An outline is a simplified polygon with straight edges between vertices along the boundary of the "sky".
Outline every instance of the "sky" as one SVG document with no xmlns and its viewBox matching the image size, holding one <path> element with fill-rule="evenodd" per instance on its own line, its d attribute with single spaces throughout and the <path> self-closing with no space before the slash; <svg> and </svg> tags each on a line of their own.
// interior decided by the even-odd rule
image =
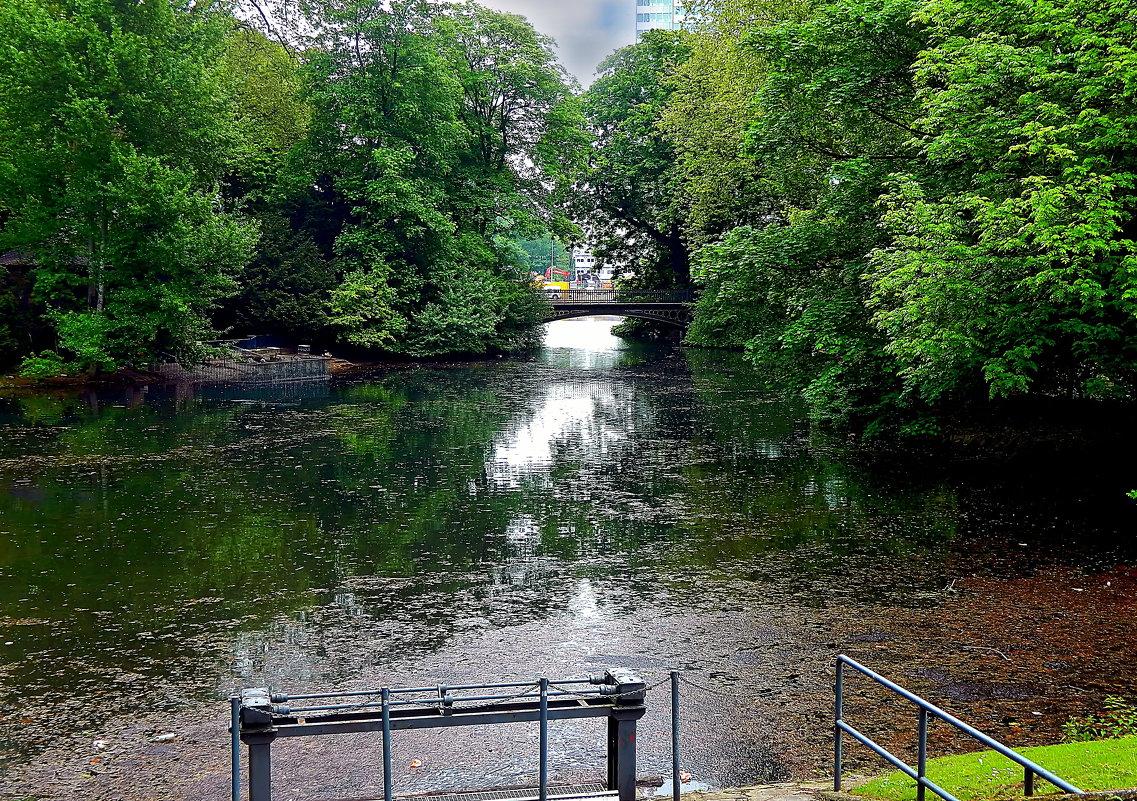
<svg viewBox="0 0 1137 801">
<path fill-rule="evenodd" d="M 537 30 L 557 40 L 562 64 L 586 86 L 592 81 L 595 69 L 601 60 L 617 48 L 632 44 L 635 34 L 636 0 L 479 0 L 482 5 L 499 10 L 519 14 L 528 18 Z"/>
</svg>

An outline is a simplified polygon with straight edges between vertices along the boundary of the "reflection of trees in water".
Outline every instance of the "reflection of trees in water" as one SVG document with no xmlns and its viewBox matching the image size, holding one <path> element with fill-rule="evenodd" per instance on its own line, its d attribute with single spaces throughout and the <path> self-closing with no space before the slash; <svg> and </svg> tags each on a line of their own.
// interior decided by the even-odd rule
<svg viewBox="0 0 1137 801">
<path fill-rule="evenodd" d="M 56 691 L 114 687 L 102 704 L 108 715 L 176 696 L 209 697 L 219 676 L 235 666 L 245 681 L 348 679 L 388 660 L 422 661 L 457 636 L 569 612 L 599 614 L 612 605 L 697 605 L 708 592 L 755 594 L 821 607 L 837 598 L 925 604 L 932 589 L 948 582 L 943 572 L 972 569 L 965 558 L 1002 501 L 997 526 L 1006 540 L 1033 524 L 1026 503 L 936 472 L 882 470 L 811 431 L 795 406 L 768 395 L 736 354 L 684 352 L 685 365 L 656 362 L 577 374 L 528 363 L 398 372 L 335 389 L 329 398 L 218 397 L 163 400 L 37 398 L 0 402 L 0 620 L 0 638 L 18 643 L 0 653 L 9 664 L 0 705 L 52 704 Z M 14 618 L 42 618 L 42 623 L 13 626 Z"/>
</svg>

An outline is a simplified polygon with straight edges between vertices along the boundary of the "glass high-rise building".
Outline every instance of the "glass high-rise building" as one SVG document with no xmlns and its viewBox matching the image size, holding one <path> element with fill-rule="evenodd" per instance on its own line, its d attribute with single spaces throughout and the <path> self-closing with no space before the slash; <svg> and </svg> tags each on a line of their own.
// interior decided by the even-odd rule
<svg viewBox="0 0 1137 801">
<path fill-rule="evenodd" d="M 685 18 L 685 14 L 681 0 L 636 0 L 636 40 L 639 41 L 645 31 L 656 29 L 674 30 L 681 28 Z"/>
</svg>

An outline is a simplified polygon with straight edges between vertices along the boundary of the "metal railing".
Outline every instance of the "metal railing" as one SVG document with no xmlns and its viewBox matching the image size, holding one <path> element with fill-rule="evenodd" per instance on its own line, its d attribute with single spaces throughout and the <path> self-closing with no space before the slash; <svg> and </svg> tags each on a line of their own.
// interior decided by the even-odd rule
<svg viewBox="0 0 1137 801">
<path fill-rule="evenodd" d="M 681 304 L 690 303 L 695 300 L 695 292 L 691 290 L 650 290 L 628 289 L 595 290 L 587 289 L 566 289 L 550 288 L 539 291 L 546 300 L 556 304 L 584 304 L 591 305 L 614 304 Z"/>
<path fill-rule="evenodd" d="M 842 787 L 843 734 L 847 734 L 917 782 L 917 801 L 925 801 L 926 790 L 930 790 L 946 801 L 959 801 L 954 796 L 926 777 L 928 727 L 933 718 L 938 718 L 1021 766 L 1024 770 L 1024 788 L 1026 797 L 1034 794 L 1034 777 L 1040 777 L 1066 792 L 1078 794 L 1082 791 L 1037 764 L 955 717 L 846 656 L 839 655 L 836 665 L 834 749 L 834 791 L 840 791 Z M 843 716 L 844 686 L 844 668 L 847 665 L 918 707 L 917 767 L 913 768 L 846 722 Z"/>
<path fill-rule="evenodd" d="M 231 737 L 232 801 L 239 801 L 241 792 L 240 743 L 249 746 L 249 801 L 268 801 L 271 797 L 271 745 L 276 738 L 382 731 L 384 801 L 393 801 L 392 732 L 398 730 L 535 721 L 539 723 L 539 800 L 549 800 L 549 720 L 606 717 L 608 721 L 608 789 L 618 791 L 619 801 L 636 801 L 636 721 L 645 714 L 645 693 L 665 683 L 671 683 L 673 801 L 679 801 L 679 673 L 673 670 L 667 678 L 650 687 L 636 675 L 623 669 L 609 669 L 605 674 L 584 679 L 555 681 L 544 678 L 527 682 L 405 688 L 289 695 L 262 688 L 246 690 L 231 698 Z M 296 701 L 310 702 L 299 706 L 287 705 Z"/>
</svg>

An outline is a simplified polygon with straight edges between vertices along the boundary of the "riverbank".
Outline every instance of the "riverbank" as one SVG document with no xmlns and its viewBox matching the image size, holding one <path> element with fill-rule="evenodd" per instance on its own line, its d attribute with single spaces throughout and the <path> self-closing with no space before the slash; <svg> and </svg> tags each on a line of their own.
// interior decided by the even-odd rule
<svg viewBox="0 0 1137 801">
<path fill-rule="evenodd" d="M 623 665 L 658 683 L 670 668 L 682 670 L 683 767 L 700 782 L 721 788 L 822 776 L 829 768 L 834 657 L 844 652 L 1014 746 L 1053 743 L 1067 717 L 1100 709 L 1105 695 L 1135 694 L 1137 586 L 1127 474 L 1100 460 L 955 459 L 897 450 L 869 460 L 839 439 L 818 435 L 797 406 L 763 392 L 749 366 L 730 355 L 631 349 L 604 339 L 594 350 L 550 349 L 528 363 L 506 360 L 441 370 L 393 370 L 273 394 L 247 388 L 93 397 L 0 399 L 0 798 L 134 799 L 129 782 L 157 799 L 216 801 L 228 788 L 227 696 L 239 687 L 272 686 L 293 693 L 585 675 Z M 398 737 L 396 791 L 406 793 L 465 786 L 471 775 L 493 787 L 531 782 L 536 763 L 535 727 L 504 727 L 498 731 Z M 284 791 L 323 801 L 382 792 L 374 737 L 282 746 L 278 778 Z M 553 727 L 553 778 L 571 782 L 604 772 L 604 733 L 582 723 Z M 849 682 L 849 722 L 901 749 L 914 743 L 916 716 Z M 669 770 L 668 695 L 654 691 L 638 737 L 642 774 L 664 776 Z M 882 767 L 849 749 L 851 771 Z M 964 747 L 934 731 L 935 754 Z"/>
<path fill-rule="evenodd" d="M 541 623 L 506 626 L 453 642 L 428 659 L 408 658 L 373 666 L 369 646 L 386 628 L 380 621 L 332 641 L 325 667 L 309 662 L 305 672 L 351 665 L 352 687 L 528 674 L 535 663 L 560 676 L 601 664 L 588 651 L 627 655 L 619 661 L 646 667 L 651 676 L 691 659 L 699 666 L 684 673 L 707 693 L 685 684 L 682 699 L 684 765 L 695 768 L 695 777 L 755 775 L 808 781 L 828 771 L 831 747 L 832 659 L 837 652 L 849 653 L 1015 748 L 1053 742 L 1069 715 L 1099 708 L 1104 695 L 1133 692 L 1129 669 L 1137 655 L 1127 634 L 1137 622 L 1137 582 L 1132 571 L 1119 570 L 1096 576 L 1049 570 L 1020 581 L 975 578 L 954 582 L 932 606 L 903 611 L 860 603 L 809 612 L 768 602 L 751 607 L 742 626 L 738 617 L 711 604 L 698 613 L 668 615 L 666 621 L 633 610 L 618 631 L 593 632 L 588 649 L 565 654 L 563 641 Z M 233 676 L 213 698 L 160 711 L 152 699 L 122 719 L 90 719 L 75 736 L 55 735 L 41 754 L 0 781 L 0 798 L 70 799 L 82 796 L 95 801 L 213 801 L 224 794 L 228 775 L 225 693 L 241 681 Z M 397 738 L 395 783 L 400 793 L 436 791 L 474 781 L 474 789 L 527 781 L 534 765 L 529 727 L 507 727 L 499 732 L 465 731 Z M 301 790 L 305 798 L 328 800 L 382 793 L 382 777 L 373 765 L 378 742 L 370 735 L 282 744 L 275 774 L 284 799 Z M 888 695 L 849 681 L 846 704 L 847 719 L 888 748 L 906 752 L 916 734 L 915 714 L 904 713 Z M 603 737 L 581 725 L 556 726 L 552 776 L 563 782 L 594 780 L 603 766 Z M 639 736 L 641 773 L 666 773 L 669 756 L 668 712 L 665 697 L 652 692 Z M 850 772 L 878 773 L 886 766 L 876 757 L 851 745 L 845 755 Z M 930 737 L 933 754 L 942 755 L 971 747 L 969 742 L 938 726 Z M 179 645 L 223 659 L 227 636 L 204 633 Z M 334 681 L 299 681 L 293 668 L 272 683 L 290 690 L 327 690 Z M 305 612 L 306 628 L 322 629 L 337 616 L 334 606 L 317 606 Z M 283 637 L 296 635 L 296 616 L 282 614 L 268 625 Z M 186 698 L 195 683 L 164 683 L 164 698 Z M 500 673 L 445 667 L 489 659 Z M 573 617 L 560 615 L 552 625 L 572 632 Z M 15 709 L 34 727 L 35 708 Z M 684 634 L 675 642 L 665 635 L 672 625 Z M 139 683 L 137 699 L 145 703 L 151 694 Z M 691 643 L 704 643 L 698 655 L 683 649 Z M 118 676 L 128 689 L 143 680 Z M 731 630 L 730 644 L 711 634 Z M 346 590 L 358 593 L 370 584 L 363 581 Z"/>
<path fill-rule="evenodd" d="M 145 370 L 125 369 L 90 375 L 70 375 L 41 378 L 30 378 L 12 374 L 0 376 L 0 394 L 54 394 L 63 391 L 82 391 L 138 387 L 147 385 L 173 383 L 177 382 L 161 374 Z M 328 373 L 332 378 L 351 379 L 382 371 L 417 369 L 456 369 L 476 364 L 497 363 L 507 356 L 478 354 L 466 358 L 454 357 L 443 359 L 402 360 L 392 359 L 352 359 L 329 357 Z M 518 354 L 508 358 L 526 360 L 526 354 Z"/>
</svg>

